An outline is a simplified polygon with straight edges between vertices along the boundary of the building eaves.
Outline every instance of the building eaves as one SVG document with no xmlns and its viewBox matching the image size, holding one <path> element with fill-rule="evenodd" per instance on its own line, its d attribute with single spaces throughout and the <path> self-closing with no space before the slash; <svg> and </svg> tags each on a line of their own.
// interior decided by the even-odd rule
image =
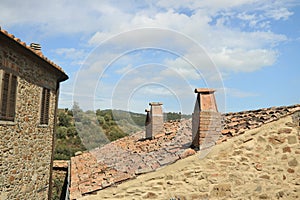
<svg viewBox="0 0 300 200">
<path fill-rule="evenodd" d="M 16 37 L 12 34 L 8 33 L 7 31 L 2 29 L 0 25 L 0 34 L 1 34 L 7 37 L 18 44 L 24 48 L 37 56 L 41 59 L 45 61 L 49 64 L 62 75 L 60 79 L 59 80 L 60 82 L 68 79 L 68 76 L 61 67 L 56 64 L 52 61 L 42 54 L 42 52 L 38 51 L 33 49 L 23 41 L 22 40 Z"/>
</svg>

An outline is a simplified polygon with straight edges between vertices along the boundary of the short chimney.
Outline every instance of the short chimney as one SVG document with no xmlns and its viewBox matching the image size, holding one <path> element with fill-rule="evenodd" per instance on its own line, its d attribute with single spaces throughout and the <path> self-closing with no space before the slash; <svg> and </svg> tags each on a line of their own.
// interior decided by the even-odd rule
<svg viewBox="0 0 300 200">
<path fill-rule="evenodd" d="M 36 43 L 31 43 L 30 46 L 30 48 L 38 53 L 41 53 L 41 45 Z"/>
<path fill-rule="evenodd" d="M 221 128 L 221 115 L 218 111 L 216 102 L 214 94 L 215 90 L 206 88 L 196 88 L 194 92 L 198 95 L 197 96 L 192 119 L 192 147 L 196 149 L 201 149 L 213 146 L 220 136 Z"/>
<path fill-rule="evenodd" d="M 147 111 L 146 123 L 145 121 L 146 129 L 146 138 L 152 138 L 163 131 L 163 124 L 164 126 L 163 118 L 162 103 L 158 102 L 153 102 L 148 104 L 152 107 L 150 107 L 150 112 L 149 110 L 145 110 L 146 113 Z"/>
</svg>

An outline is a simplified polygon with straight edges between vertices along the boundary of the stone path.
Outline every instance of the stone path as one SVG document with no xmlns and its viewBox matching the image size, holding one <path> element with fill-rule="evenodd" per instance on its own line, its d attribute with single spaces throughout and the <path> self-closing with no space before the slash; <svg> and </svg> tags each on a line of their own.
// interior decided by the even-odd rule
<svg viewBox="0 0 300 200">
<path fill-rule="evenodd" d="M 290 115 L 275 122 L 267 124 L 259 128 L 247 131 L 245 133 L 212 148 L 210 153 L 204 159 L 199 159 L 201 152 L 151 173 L 142 175 L 133 180 L 124 183 L 115 187 L 111 187 L 104 190 L 98 191 L 97 195 L 92 195 L 81 198 L 81 200 L 112 199 L 159 199 L 163 200 L 170 199 L 178 199 L 183 200 L 198 199 L 300 199 L 300 128 L 295 126 Z"/>
<path fill-rule="evenodd" d="M 142 174 L 154 171 L 162 167 L 173 163 L 181 159 L 194 154 L 196 152 L 189 148 L 192 140 L 191 120 L 184 120 L 164 123 L 164 131 L 151 140 L 142 139 L 146 136 L 144 131 L 139 132 L 106 145 L 100 148 L 95 149 L 90 152 L 85 152 L 80 155 L 71 158 L 71 185 L 70 189 L 71 199 L 76 199 L 84 195 L 87 195 L 99 190 L 115 185 L 129 179 L 132 179 Z M 300 109 L 300 104 L 295 106 L 279 107 L 234 113 L 229 113 L 224 115 L 224 129 L 220 138 L 216 143 L 218 144 L 226 141 L 231 138 L 245 133 L 245 131 L 259 127 L 270 122 L 275 121 Z M 274 142 L 281 139 L 273 138 Z"/>
</svg>

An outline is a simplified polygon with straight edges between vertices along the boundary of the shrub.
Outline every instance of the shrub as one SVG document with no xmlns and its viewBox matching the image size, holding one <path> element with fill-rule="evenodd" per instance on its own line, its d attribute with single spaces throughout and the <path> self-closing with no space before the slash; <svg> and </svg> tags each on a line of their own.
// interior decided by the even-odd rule
<svg viewBox="0 0 300 200">
<path fill-rule="evenodd" d="M 63 126 L 60 127 L 57 127 L 56 130 L 56 138 L 61 139 L 65 139 L 67 134 L 67 129 L 69 129 Z"/>
</svg>

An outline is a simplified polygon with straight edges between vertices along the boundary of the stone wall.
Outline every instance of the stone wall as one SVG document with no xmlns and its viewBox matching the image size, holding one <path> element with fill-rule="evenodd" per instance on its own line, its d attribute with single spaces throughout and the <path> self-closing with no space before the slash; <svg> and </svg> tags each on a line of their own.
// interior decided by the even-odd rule
<svg viewBox="0 0 300 200">
<path fill-rule="evenodd" d="M 300 127 L 300 111 L 298 111 L 294 113 L 293 116 L 293 121 L 296 126 Z"/>
<path fill-rule="evenodd" d="M 68 160 L 54 160 L 53 163 L 53 172 L 52 176 L 53 176 L 52 182 L 53 186 L 52 191 L 52 199 L 58 200 L 59 199 L 66 199 L 67 196 L 68 198 L 69 192 L 68 194 L 69 178 L 69 171 L 70 161 Z"/>
<path fill-rule="evenodd" d="M 24 55 L 23 51 L 1 44 L 0 49 L 0 59 L 1 69 L 10 71 L 18 76 L 16 107 L 16 114 L 14 122 L 10 122 L 0 121 L 0 153 L 1 157 L 0 164 L 0 199 L 7 199 L 11 200 L 18 199 L 47 199 L 48 197 L 53 147 L 53 137 L 54 119 L 57 96 L 56 87 L 57 89 L 57 76 L 49 68 L 49 64 L 42 65 L 43 61 L 34 55 Z M 40 108 L 42 89 L 44 87 L 51 89 L 49 115 L 49 121 L 48 125 L 40 125 Z"/>
</svg>

